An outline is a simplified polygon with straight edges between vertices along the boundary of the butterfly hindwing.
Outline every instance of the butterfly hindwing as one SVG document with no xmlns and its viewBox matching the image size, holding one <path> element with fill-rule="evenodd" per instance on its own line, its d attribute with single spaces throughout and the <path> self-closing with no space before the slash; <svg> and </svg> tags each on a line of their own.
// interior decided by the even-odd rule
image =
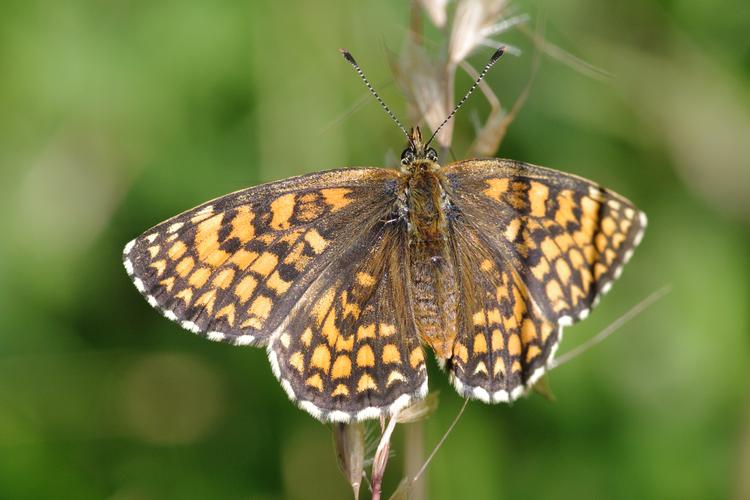
<svg viewBox="0 0 750 500">
<path fill-rule="evenodd" d="M 547 361 L 554 353 L 560 339 L 561 329 L 556 323 L 545 318 L 517 273 L 498 252 L 492 250 L 480 234 L 458 221 L 451 230 L 454 260 L 458 275 L 457 320 L 456 335 L 451 358 L 445 363 L 452 383 L 460 395 L 489 402 L 506 402 L 517 398 L 543 374 Z"/>
<path fill-rule="evenodd" d="M 213 200 L 159 224 L 128 244 L 123 257 L 126 268 L 138 289 L 155 308 L 187 329 L 213 339 L 239 344 L 263 345 L 317 277 L 343 251 L 383 217 L 393 204 L 397 174 L 385 169 L 361 168 L 336 170 L 307 175 L 245 189 Z"/>
<path fill-rule="evenodd" d="M 394 412 L 426 394 L 427 378 L 423 351 L 416 332 L 408 290 L 408 266 L 403 265 L 409 255 L 405 223 L 394 220 L 374 227 L 316 279 L 303 299 L 292 312 L 268 347 L 273 368 L 290 397 L 318 419 L 340 421 L 359 420 Z"/>
<path fill-rule="evenodd" d="M 510 160 L 489 159 L 458 162 L 446 167 L 445 172 L 450 184 L 451 200 L 469 224 L 489 241 L 496 251 L 501 253 L 519 276 L 532 297 L 547 318 L 564 326 L 587 316 L 602 294 L 607 292 L 640 241 L 646 225 L 646 217 L 628 200 L 587 180 L 569 174 Z"/>
</svg>

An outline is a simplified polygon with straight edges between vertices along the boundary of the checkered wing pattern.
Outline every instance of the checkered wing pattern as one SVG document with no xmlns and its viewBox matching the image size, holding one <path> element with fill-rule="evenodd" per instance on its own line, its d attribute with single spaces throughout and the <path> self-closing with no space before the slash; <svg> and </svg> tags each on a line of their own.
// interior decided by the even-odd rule
<svg viewBox="0 0 750 500">
<path fill-rule="evenodd" d="M 643 236 L 647 218 L 630 201 L 585 179 L 540 167 L 508 160 L 490 159 L 464 161 L 448 165 L 444 171 L 448 179 L 451 199 L 455 209 L 452 233 L 457 264 L 478 274 L 476 278 L 461 285 L 463 318 L 457 338 L 451 376 L 461 393 L 482 399 L 501 400 L 514 399 L 535 382 L 551 359 L 561 335 L 561 328 L 586 317 L 602 295 L 607 292 Z"/>
<path fill-rule="evenodd" d="M 373 225 L 380 224 L 394 203 L 397 173 L 389 170 L 362 168 L 336 170 L 312 174 L 254 187 L 233 193 L 206 203 L 155 226 L 128 244 L 124 251 L 124 264 L 135 285 L 153 307 L 191 331 L 209 338 L 239 345 L 266 345 L 274 332 L 314 282 L 320 283 L 319 276 Z M 301 335 L 302 331 L 290 331 L 289 335 Z"/>
<path fill-rule="evenodd" d="M 405 223 L 395 220 L 375 226 L 315 280 L 268 348 L 273 368 L 290 397 L 302 407 L 321 420 L 344 421 L 372 418 L 385 413 L 392 413 L 426 394 L 427 380 L 423 351 L 417 334 L 408 292 L 407 259 L 408 244 Z"/>
<path fill-rule="evenodd" d="M 553 355 L 559 340 L 561 329 L 555 321 L 546 318 L 533 299 L 518 273 L 509 265 L 501 253 L 496 251 L 479 233 L 458 221 L 453 228 L 452 240 L 459 283 L 458 294 L 457 335 L 447 367 L 452 384 L 462 396 L 489 402 L 505 402 L 515 399 L 543 373 L 546 361 Z"/>
</svg>

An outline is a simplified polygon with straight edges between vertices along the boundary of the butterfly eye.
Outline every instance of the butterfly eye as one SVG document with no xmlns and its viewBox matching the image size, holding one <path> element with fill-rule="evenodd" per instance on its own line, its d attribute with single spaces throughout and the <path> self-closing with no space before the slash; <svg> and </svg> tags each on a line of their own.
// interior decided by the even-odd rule
<svg viewBox="0 0 750 500">
<path fill-rule="evenodd" d="M 401 156 L 401 164 L 404 165 L 408 165 L 414 162 L 415 158 L 415 154 L 410 148 L 406 148 L 403 152 Z"/>
<path fill-rule="evenodd" d="M 436 151 L 432 148 L 429 148 L 426 153 L 426 158 L 431 161 L 436 162 L 438 161 L 438 155 Z"/>
</svg>

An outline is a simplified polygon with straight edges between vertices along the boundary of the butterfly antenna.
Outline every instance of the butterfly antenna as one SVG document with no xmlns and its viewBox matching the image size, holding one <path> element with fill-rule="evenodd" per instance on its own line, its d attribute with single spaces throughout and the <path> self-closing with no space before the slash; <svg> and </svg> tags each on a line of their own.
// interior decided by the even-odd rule
<svg viewBox="0 0 750 500">
<path fill-rule="evenodd" d="M 481 81 L 486 75 L 492 67 L 504 53 L 506 49 L 504 45 L 496 50 L 475 81 L 468 91 L 455 107 L 445 120 L 437 127 L 425 146 L 425 149 L 431 143 L 438 133 L 447 122 L 451 120 L 451 119 L 467 100 L 477 87 Z"/>
<path fill-rule="evenodd" d="M 384 102 L 374 89 L 356 61 L 349 51 L 340 48 L 340 51 L 346 60 L 348 62 L 352 65 L 370 92 L 376 99 L 390 117 L 402 131 L 413 148 L 414 146 L 412 140 L 405 128 L 394 114 Z"/>
</svg>

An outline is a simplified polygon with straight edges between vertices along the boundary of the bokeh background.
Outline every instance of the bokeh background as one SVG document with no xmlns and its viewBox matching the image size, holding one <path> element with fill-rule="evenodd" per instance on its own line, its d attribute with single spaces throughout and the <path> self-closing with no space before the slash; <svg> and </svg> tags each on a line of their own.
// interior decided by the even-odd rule
<svg viewBox="0 0 750 500">
<path fill-rule="evenodd" d="M 404 138 L 371 99 L 336 49 L 349 47 L 399 116 L 407 107 L 390 70 L 389 51 L 397 54 L 407 34 L 410 5 L 405 1 L 102 1 L 3 1 L 0 7 L 0 208 L 5 217 L 0 237 L 0 498 L 153 499 L 207 499 L 348 498 L 350 490 L 335 465 L 330 430 L 291 405 L 273 377 L 263 350 L 211 343 L 182 331 L 151 309 L 131 285 L 119 261 L 123 244 L 159 221 L 213 197 L 257 183 L 332 167 L 384 164 L 400 152 Z M 611 293 L 588 320 L 567 330 L 562 352 L 590 338 L 652 292 L 670 283 L 674 291 L 602 344 L 550 374 L 556 403 L 534 395 L 510 407 L 471 403 L 430 467 L 426 486 L 429 498 L 750 498 L 750 37 L 750 11 L 742 0 L 637 0 L 620 3 L 573 0 L 543 3 L 518 1 L 515 12 L 546 16 L 546 40 L 613 75 L 600 79 L 545 56 L 525 107 L 510 128 L 498 154 L 583 175 L 628 196 L 648 213 L 651 222 L 644 241 Z M 529 80 L 532 47 L 527 36 L 513 30 L 497 38 L 524 49 L 521 57 L 505 57 L 486 80 L 503 103 L 511 103 Z M 438 411 L 422 425 L 427 450 L 438 440 L 463 403 L 432 365 L 431 387 L 442 392 Z M 487 114 L 486 100 L 477 94 L 456 119 L 454 151 L 459 159 L 474 134 L 472 117 Z M 394 490 L 403 466 L 403 429 L 398 427 L 385 490 Z M 437 53 L 444 42 L 438 30 L 427 30 Z M 492 52 L 487 48 L 470 59 L 480 66 Z M 459 71 L 458 89 L 471 80 Z"/>
</svg>

